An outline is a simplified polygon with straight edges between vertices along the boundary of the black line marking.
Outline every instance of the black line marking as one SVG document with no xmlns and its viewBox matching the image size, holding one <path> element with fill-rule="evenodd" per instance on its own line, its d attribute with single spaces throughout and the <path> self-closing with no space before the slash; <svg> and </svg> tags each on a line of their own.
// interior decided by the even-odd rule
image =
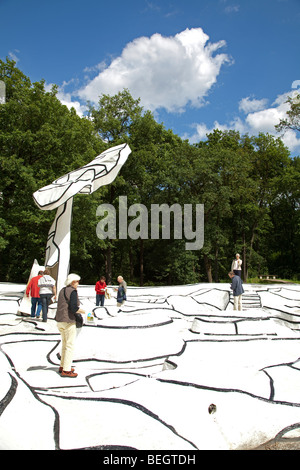
<svg viewBox="0 0 300 470">
<path fill-rule="evenodd" d="M 17 380 L 9 372 L 9 375 L 11 379 L 11 384 L 10 388 L 5 396 L 0 402 L 0 417 L 4 411 L 13 399 L 16 393 L 18 384 L 17 385 Z"/>
<path fill-rule="evenodd" d="M 131 407 L 143 413 L 153 419 L 157 421 L 172 432 L 174 434 L 188 443 L 196 449 L 198 447 L 191 441 L 178 433 L 173 426 L 169 424 L 164 421 L 156 414 L 144 406 L 138 403 L 134 402 L 130 400 L 114 398 L 98 397 L 97 398 L 85 397 L 86 398 L 80 397 L 58 396 L 51 394 L 47 394 L 47 396 L 53 396 L 60 399 L 65 400 L 71 400 L 99 402 L 110 403 L 114 403 Z"/>
</svg>

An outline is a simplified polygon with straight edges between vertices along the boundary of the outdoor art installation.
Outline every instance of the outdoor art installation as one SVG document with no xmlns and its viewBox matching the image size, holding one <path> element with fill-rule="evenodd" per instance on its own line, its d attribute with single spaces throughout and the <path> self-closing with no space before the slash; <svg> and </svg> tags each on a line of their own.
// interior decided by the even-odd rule
<svg viewBox="0 0 300 470">
<path fill-rule="evenodd" d="M 92 161 L 81 168 L 73 171 L 59 178 L 49 185 L 40 189 L 33 194 L 34 201 L 41 210 L 50 210 L 57 209 L 56 217 L 49 231 L 46 249 L 45 266 L 51 268 L 53 275 L 57 282 L 57 295 L 69 273 L 70 247 L 71 227 L 73 198 L 77 194 L 91 194 L 102 186 L 110 184 L 114 181 L 124 163 L 131 152 L 130 147 L 126 144 L 122 144 L 108 149 L 103 152 Z"/>
<path fill-rule="evenodd" d="M 222 450 L 255 449 L 270 441 L 290 443 L 300 439 L 300 287 L 295 284 L 244 285 L 243 310 L 233 310 L 233 298 L 229 283 L 156 287 L 128 287 L 124 304 L 118 307 L 114 286 L 109 286 L 110 296 L 103 307 L 95 306 L 95 286 L 79 285 L 78 293 L 85 323 L 78 331 L 73 362 L 78 378 L 63 378 L 59 372 L 61 340 L 55 320 L 56 304 L 49 306 L 47 324 L 25 315 L 22 307 L 25 297 L 26 285 L 0 283 L 0 450 L 62 450 L 91 449 L 111 452 L 131 450 L 160 450 L 176 452 L 188 451 L 192 458 L 198 450 Z M 34 193 L 34 199 L 40 210 L 58 210 L 48 236 L 45 265 L 54 270 L 58 293 L 69 273 L 71 220 L 73 199 L 76 194 L 90 194 L 113 181 L 130 153 L 130 148 L 125 144 L 107 150 L 80 169 L 73 171 Z M 30 277 L 34 276 L 41 267 L 34 261 Z M 104 461 L 105 454 L 99 454 L 101 463 L 116 463 Z M 87 319 L 92 311 L 93 323 Z"/>
<path fill-rule="evenodd" d="M 82 308 L 87 312 L 93 312 L 94 322 L 91 326 L 87 320 L 77 337 L 73 364 L 78 378 L 62 378 L 59 372 L 60 335 L 55 322 L 55 303 L 49 307 L 48 323 L 16 314 L 26 285 L 0 283 L 0 449 L 54 449 L 58 450 L 87 449 L 108 451 L 114 456 L 120 456 L 124 450 L 162 450 L 174 454 L 187 450 L 193 456 L 197 450 L 253 449 L 271 440 L 281 445 L 291 445 L 300 439 L 300 289 L 298 284 L 245 285 L 243 311 L 234 311 L 229 283 L 139 288 L 128 286 L 126 303 L 120 308 L 116 306 L 116 294 L 110 285 L 111 299 L 105 301 L 105 307 L 95 307 L 94 286 L 79 285 L 79 296 Z M 96 457 L 101 462 L 107 456 L 101 452 Z"/>
</svg>

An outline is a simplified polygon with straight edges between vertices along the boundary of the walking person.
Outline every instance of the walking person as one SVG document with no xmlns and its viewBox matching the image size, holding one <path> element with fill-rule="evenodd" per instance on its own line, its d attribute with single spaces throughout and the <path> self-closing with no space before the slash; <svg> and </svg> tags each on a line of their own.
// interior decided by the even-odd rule
<svg viewBox="0 0 300 470">
<path fill-rule="evenodd" d="M 41 299 L 39 293 L 40 289 L 38 285 L 38 280 L 42 277 L 43 273 L 43 271 L 39 271 L 37 276 L 32 277 L 27 286 L 26 291 L 26 295 L 27 297 L 31 296 L 31 318 L 39 318 L 42 307 Z"/>
<path fill-rule="evenodd" d="M 38 285 L 40 289 L 40 292 L 39 292 L 41 300 L 42 306 L 42 312 L 43 322 L 47 322 L 48 308 L 51 302 L 52 297 L 56 298 L 56 291 L 55 280 L 50 276 L 50 272 L 49 269 L 45 269 L 45 270 L 42 277 L 38 280 Z"/>
<path fill-rule="evenodd" d="M 243 284 L 243 283 L 240 276 L 235 274 L 232 270 L 228 274 L 232 281 L 232 283 L 230 287 L 233 291 L 234 303 L 234 310 L 242 310 L 242 294 L 244 293 Z"/>
<path fill-rule="evenodd" d="M 85 314 L 84 310 L 80 309 L 80 304 L 77 289 L 80 280 L 80 276 L 73 274 L 69 274 L 69 275 L 65 282 L 66 287 L 61 289 L 58 297 L 57 308 L 55 319 L 57 322 L 57 326 L 61 336 L 61 358 L 59 372 L 62 377 L 76 378 L 78 374 L 74 372 L 74 368 L 71 368 L 72 364 L 74 348 L 76 336 L 76 323 L 75 314 Z"/>
<path fill-rule="evenodd" d="M 97 280 L 96 286 L 95 284 L 96 298 L 96 306 L 104 306 L 105 294 L 106 288 L 107 286 L 105 280 L 106 282 L 106 278 L 103 275 L 98 282 Z"/>
</svg>

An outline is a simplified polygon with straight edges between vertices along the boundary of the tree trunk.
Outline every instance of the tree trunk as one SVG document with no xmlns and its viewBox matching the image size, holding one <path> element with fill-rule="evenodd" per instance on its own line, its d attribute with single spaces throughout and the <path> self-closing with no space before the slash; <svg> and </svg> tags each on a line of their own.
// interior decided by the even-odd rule
<svg viewBox="0 0 300 470">
<path fill-rule="evenodd" d="M 111 257 L 111 246 L 108 246 L 105 253 L 105 270 L 106 274 L 107 284 L 112 284 L 112 276 Z"/>
<path fill-rule="evenodd" d="M 142 287 L 144 284 L 144 243 L 142 237 L 140 240 L 140 286 Z"/>
<path fill-rule="evenodd" d="M 212 272 L 211 261 L 208 257 L 208 256 L 204 254 L 204 262 L 207 275 L 208 281 L 210 283 L 214 282 L 213 281 L 212 276 Z"/>
<path fill-rule="evenodd" d="M 248 274 L 247 266 L 246 251 L 246 244 L 245 235 L 243 232 L 243 259 L 242 257 L 243 265 L 243 279 L 245 283 L 247 282 Z"/>
<path fill-rule="evenodd" d="M 218 283 L 219 281 L 219 270 L 218 255 L 218 251 L 219 253 L 218 246 L 215 251 L 214 269 L 214 274 L 215 282 Z"/>
<path fill-rule="evenodd" d="M 245 234 L 243 234 L 243 249 L 244 251 L 243 256 L 244 258 L 243 263 L 245 263 L 244 268 L 244 282 L 247 282 L 248 276 L 248 271 L 250 264 L 251 266 L 253 247 L 256 235 L 255 231 L 257 226 L 257 224 L 256 222 L 252 228 L 252 232 L 249 249 L 249 255 L 247 263 L 246 262 L 246 243 Z"/>
<path fill-rule="evenodd" d="M 129 261 L 129 266 L 130 278 L 130 282 L 133 282 L 134 274 L 133 257 L 131 247 L 129 247 L 129 253 L 128 251 Z"/>
</svg>

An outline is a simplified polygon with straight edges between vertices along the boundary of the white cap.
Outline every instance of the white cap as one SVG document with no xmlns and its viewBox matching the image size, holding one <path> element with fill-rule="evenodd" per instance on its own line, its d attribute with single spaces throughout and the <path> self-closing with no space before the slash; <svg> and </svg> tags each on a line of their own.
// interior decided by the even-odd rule
<svg viewBox="0 0 300 470">
<path fill-rule="evenodd" d="M 66 287 L 67 286 L 71 284 L 71 283 L 75 281 L 79 281 L 81 279 L 79 275 L 75 274 L 69 274 L 65 282 Z"/>
</svg>

